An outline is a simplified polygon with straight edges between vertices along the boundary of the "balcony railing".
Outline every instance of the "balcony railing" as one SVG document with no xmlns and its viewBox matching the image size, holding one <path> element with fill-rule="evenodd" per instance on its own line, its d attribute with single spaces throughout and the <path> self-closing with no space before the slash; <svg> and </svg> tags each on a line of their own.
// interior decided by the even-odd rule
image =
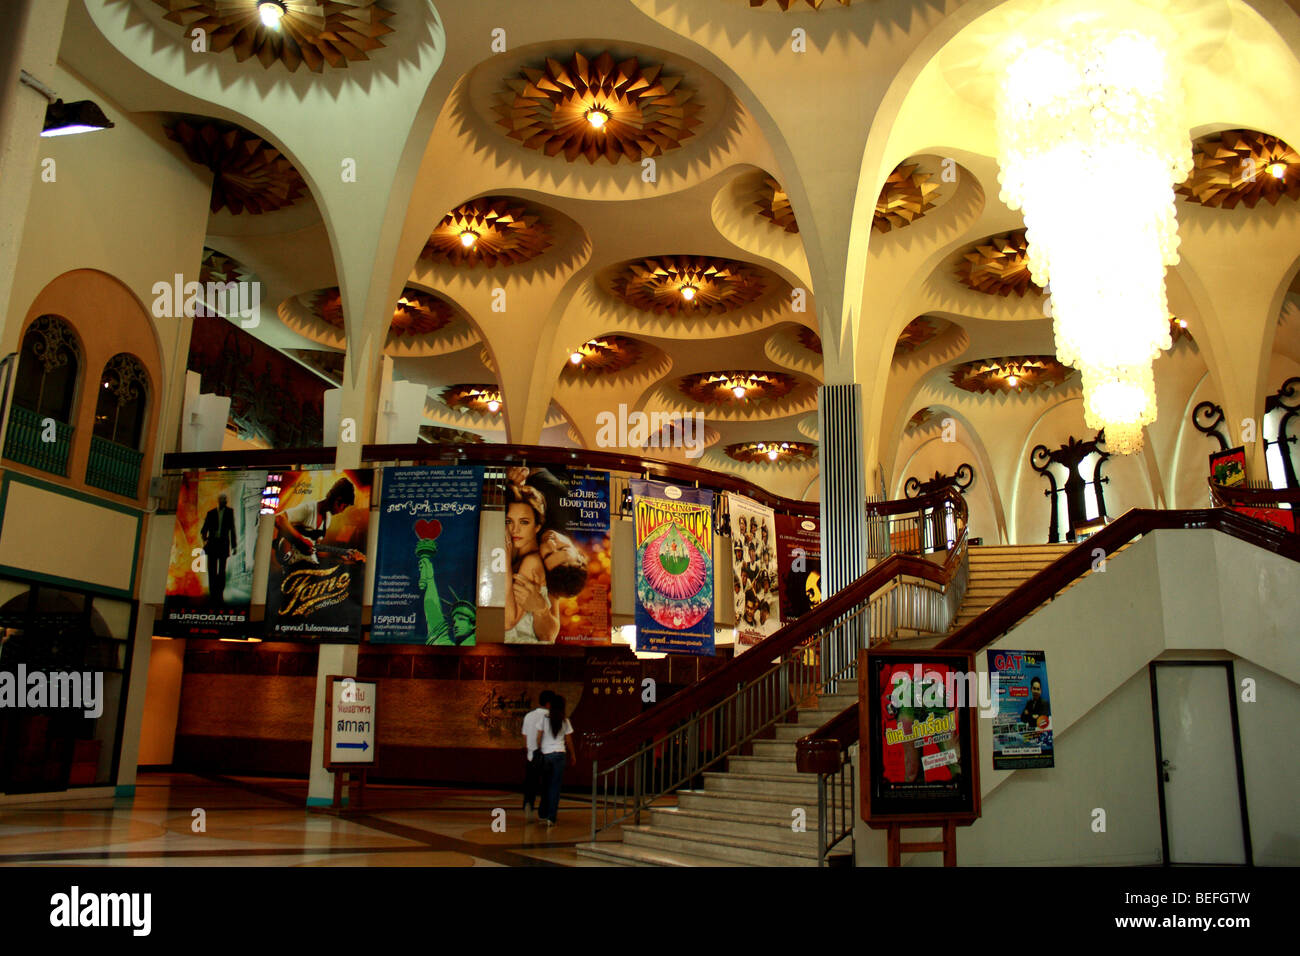
<svg viewBox="0 0 1300 956">
<path fill-rule="evenodd" d="M 97 436 L 92 436 L 86 474 L 86 484 L 98 488 L 127 497 L 135 498 L 138 492 L 141 464 L 143 453 L 137 450 Z"/>
<path fill-rule="evenodd" d="M 37 413 L 29 409 L 14 405 L 11 410 L 4 448 L 4 457 L 8 460 L 53 474 L 67 477 L 69 454 L 73 429 L 71 425 Z"/>
</svg>

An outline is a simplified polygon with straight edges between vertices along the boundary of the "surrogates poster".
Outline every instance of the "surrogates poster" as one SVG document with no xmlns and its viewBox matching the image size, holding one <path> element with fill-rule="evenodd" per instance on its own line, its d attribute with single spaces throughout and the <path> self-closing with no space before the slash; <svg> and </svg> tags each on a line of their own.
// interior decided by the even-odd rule
<svg viewBox="0 0 1300 956">
<path fill-rule="evenodd" d="M 268 578 L 265 630 L 273 639 L 315 641 L 326 643 L 356 643 L 360 641 L 367 541 L 373 469 L 338 471 L 305 471 L 278 473 L 267 479 L 280 488 Z"/>
<path fill-rule="evenodd" d="M 712 514 L 713 492 L 634 479 L 629 482 L 633 496 L 636 549 L 636 621 L 638 650 L 708 656 L 714 655 L 714 567 Z"/>
<path fill-rule="evenodd" d="M 211 471 L 184 473 L 179 495 L 164 606 L 164 629 L 159 631 L 177 637 L 247 637 L 261 491 L 266 483 L 266 472 Z"/>
<path fill-rule="evenodd" d="M 477 641 L 477 611 L 475 601 L 475 576 L 479 538 L 479 522 L 484 472 L 483 467 L 412 467 L 385 469 L 383 477 L 370 641 L 374 643 L 401 643 L 443 646 L 474 646 Z"/>
</svg>

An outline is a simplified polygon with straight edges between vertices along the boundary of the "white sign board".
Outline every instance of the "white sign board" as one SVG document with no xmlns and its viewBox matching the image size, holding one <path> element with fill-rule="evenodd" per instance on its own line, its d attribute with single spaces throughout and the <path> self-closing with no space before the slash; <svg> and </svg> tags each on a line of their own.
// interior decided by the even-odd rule
<svg viewBox="0 0 1300 956">
<path fill-rule="evenodd" d="M 377 694 L 377 683 L 372 681 L 358 681 L 348 676 L 332 679 L 326 732 L 327 751 L 325 757 L 327 767 L 340 764 L 373 764 L 375 752 L 375 729 Z"/>
</svg>

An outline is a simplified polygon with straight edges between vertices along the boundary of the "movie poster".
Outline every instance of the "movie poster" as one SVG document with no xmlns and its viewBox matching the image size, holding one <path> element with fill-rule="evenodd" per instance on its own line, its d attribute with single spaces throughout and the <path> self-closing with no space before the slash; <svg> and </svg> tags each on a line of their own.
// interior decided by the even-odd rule
<svg viewBox="0 0 1300 956">
<path fill-rule="evenodd" d="M 273 473 L 267 476 L 268 487 L 278 488 L 278 495 L 266 499 L 269 505 L 274 501 L 274 534 L 267 585 L 266 632 L 271 639 L 316 641 L 324 643 L 355 643 L 360 641 L 367 541 L 373 469 L 340 471 L 324 470 Z"/>
<path fill-rule="evenodd" d="M 161 632 L 177 637 L 247 637 L 258 518 L 262 489 L 266 482 L 266 473 L 230 471 L 185 472 L 178 499 Z"/>
<path fill-rule="evenodd" d="M 994 718 L 993 766 L 995 770 L 1008 770 L 1054 767 L 1053 733 L 1045 656 L 1043 651 L 1011 651 L 998 648 L 986 651 L 990 686 L 994 675 L 998 676 L 996 704 L 997 708 Z"/>
<path fill-rule="evenodd" d="M 822 599 L 821 564 L 819 526 L 817 519 L 782 514 L 775 517 L 778 569 L 780 584 L 780 611 L 782 624 L 792 622 L 820 604 Z"/>
<path fill-rule="evenodd" d="M 629 482 L 633 494 L 636 552 L 636 610 L 637 650 L 709 656 L 714 655 L 713 566 L 712 492 L 634 479 Z"/>
<path fill-rule="evenodd" d="M 955 816 L 978 813 L 977 760 L 971 714 L 974 703 L 963 676 L 973 673 L 970 655 L 935 651 L 866 651 L 860 677 L 863 706 L 862 733 L 868 752 L 865 764 L 866 785 L 864 818 L 869 821 L 909 815 Z"/>
<path fill-rule="evenodd" d="M 727 498 L 729 516 L 735 610 L 735 641 L 734 654 L 738 655 L 777 631 L 781 625 L 777 555 L 777 544 L 773 511 L 744 496 L 729 494 Z"/>
<path fill-rule="evenodd" d="M 483 467 L 413 467 L 384 469 L 370 638 L 371 643 L 409 643 L 442 646 L 474 646 L 477 641 L 477 610 L 475 600 L 475 575 L 484 471 Z"/>
<path fill-rule="evenodd" d="M 608 473 L 580 470 L 510 467 L 501 486 L 504 511 L 499 545 L 479 558 L 479 590 L 503 608 L 506 644 L 609 644 L 611 640 L 610 485 Z"/>
</svg>

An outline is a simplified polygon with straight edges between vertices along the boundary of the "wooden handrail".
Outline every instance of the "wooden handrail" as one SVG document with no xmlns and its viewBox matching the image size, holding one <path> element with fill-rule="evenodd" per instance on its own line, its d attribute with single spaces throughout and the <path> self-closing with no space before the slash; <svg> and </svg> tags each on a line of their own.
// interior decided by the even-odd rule
<svg viewBox="0 0 1300 956">
<path fill-rule="evenodd" d="M 1263 489 L 1238 486 L 1226 486 L 1217 484 L 1211 479 L 1207 479 L 1212 499 L 1219 506 L 1274 507 L 1280 503 L 1288 503 L 1294 508 L 1300 508 L 1300 489 L 1285 488 L 1279 489 Z"/>
<path fill-rule="evenodd" d="M 1300 561 L 1300 536 L 1223 508 L 1184 511 L 1131 510 L 1033 576 L 936 647 L 977 651 L 986 647 L 1038 607 L 1092 567 L 1095 549 L 1102 548 L 1107 556 L 1138 537 L 1156 530 L 1214 529 L 1295 561 Z M 799 772 L 832 773 L 838 770 L 842 753 L 859 740 L 859 704 L 855 702 L 815 731 L 796 742 L 796 764 Z"/>
<path fill-rule="evenodd" d="M 805 641 L 866 601 L 876 592 L 898 577 L 911 576 L 946 586 L 957 573 L 967 537 L 964 527 L 943 565 L 912 555 L 891 555 L 807 614 L 787 625 L 690 687 L 678 692 L 654 708 L 605 733 L 583 735 L 583 746 L 587 755 L 599 761 L 607 762 L 629 755 L 646 740 L 733 693 L 737 687 L 754 680 L 770 669 L 774 660 L 791 652 Z M 965 500 L 959 493 L 948 487 L 938 492 L 909 500 L 918 511 L 955 499 L 961 516 L 965 518 Z"/>
</svg>

